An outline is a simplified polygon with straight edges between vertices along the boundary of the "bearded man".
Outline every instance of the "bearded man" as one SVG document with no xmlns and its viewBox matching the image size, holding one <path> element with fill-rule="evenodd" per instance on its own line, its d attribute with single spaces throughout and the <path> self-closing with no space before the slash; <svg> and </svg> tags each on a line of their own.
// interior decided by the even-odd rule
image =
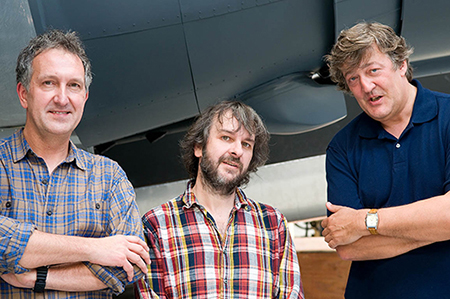
<svg viewBox="0 0 450 299">
<path fill-rule="evenodd" d="M 265 163 L 268 157 L 268 147 L 269 133 L 260 118 L 254 110 L 243 103 L 224 101 L 209 108 L 201 114 L 189 130 L 181 144 L 182 158 L 191 178 L 184 193 L 176 198 L 146 213 L 143 217 L 144 231 L 150 250 L 151 263 L 147 277 L 138 283 L 138 292 L 141 298 L 304 298 L 297 255 L 290 235 L 285 217 L 275 208 L 249 199 L 239 187 L 248 183 L 250 174 Z"/>
</svg>

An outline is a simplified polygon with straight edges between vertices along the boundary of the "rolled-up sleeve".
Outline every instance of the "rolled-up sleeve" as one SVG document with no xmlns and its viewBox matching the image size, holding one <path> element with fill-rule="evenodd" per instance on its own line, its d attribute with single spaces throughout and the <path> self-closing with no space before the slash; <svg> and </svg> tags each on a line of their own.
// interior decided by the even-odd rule
<svg viewBox="0 0 450 299">
<path fill-rule="evenodd" d="M 0 252 L 2 257 L 0 273 L 2 274 L 7 272 L 20 274 L 29 270 L 19 267 L 19 262 L 25 250 L 25 248 L 35 228 L 31 223 L 24 223 L 8 217 L 4 215 L 0 215 Z M 0 210 L 3 211 L 13 204 L 10 199 L 11 188 L 2 159 L 0 161 Z"/>
<path fill-rule="evenodd" d="M 1 263 L 1 272 L 2 274 L 7 272 L 19 274 L 28 271 L 27 269 L 21 267 L 19 264 L 20 259 L 21 259 L 28 241 L 34 230 L 34 225 L 27 223 L 23 223 L 7 217 L 0 216 L 0 250 L 2 258 Z"/>
<path fill-rule="evenodd" d="M 114 162 L 115 167 L 114 174 L 114 183 L 112 187 L 109 191 L 108 198 L 109 205 L 108 212 L 108 217 L 110 217 L 108 232 L 107 236 L 120 235 L 137 236 L 144 240 L 142 225 L 138 207 L 135 201 L 135 193 L 131 184 L 128 180 L 123 170 Z M 109 288 L 112 293 L 117 294 L 122 293 L 126 285 L 136 281 L 143 277 L 144 273 L 134 264 L 134 276 L 132 282 L 128 282 L 127 274 L 122 267 L 107 267 L 86 262 L 85 264 L 92 272 L 96 276 Z"/>
</svg>

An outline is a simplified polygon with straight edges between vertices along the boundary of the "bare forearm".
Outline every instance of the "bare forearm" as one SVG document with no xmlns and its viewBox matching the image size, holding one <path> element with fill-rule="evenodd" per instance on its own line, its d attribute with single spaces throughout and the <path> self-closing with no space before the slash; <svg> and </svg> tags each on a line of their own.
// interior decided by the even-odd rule
<svg viewBox="0 0 450 299">
<path fill-rule="evenodd" d="M 379 220 L 377 230 L 381 236 L 392 237 L 398 239 L 404 239 L 405 243 L 412 242 L 419 242 L 429 243 L 450 240 L 450 213 L 447 212 L 450 208 L 450 193 L 447 194 L 419 201 L 406 205 L 387 208 L 382 208 L 378 210 L 378 218 Z M 327 202 L 327 207 L 333 214 L 322 222 L 324 229 L 323 233 L 325 240 L 331 248 L 351 244 L 360 238 L 371 235 L 365 227 L 365 219 L 368 209 L 357 210 L 341 206 L 333 205 Z"/>
<path fill-rule="evenodd" d="M 86 253 L 87 245 L 84 241 L 85 238 L 69 236 L 49 234 L 35 230 L 32 234 L 22 257 L 19 263 L 22 267 L 30 269 L 53 264 L 72 263 L 87 260 Z"/>
<path fill-rule="evenodd" d="M 34 231 L 26 247 L 19 264 L 24 268 L 33 269 L 42 266 L 69 263 L 83 262 L 85 261 L 102 266 L 120 267 L 124 269 L 128 276 L 128 280 L 132 281 L 134 274 L 133 264 L 139 267 L 146 274 L 147 268 L 146 264 L 150 264 L 149 249 L 146 243 L 137 236 L 127 236 L 119 235 L 101 238 L 89 238 L 49 234 L 38 231 Z"/>
<path fill-rule="evenodd" d="M 383 209 L 378 210 L 380 222 L 379 221 L 378 231 L 381 235 L 394 237 L 398 237 L 423 242 L 436 242 L 450 240 L 450 216 L 448 212 L 450 208 L 450 193 L 444 195 L 423 200 L 407 205 Z"/>
<path fill-rule="evenodd" d="M 417 248 L 433 243 L 434 242 L 424 242 L 399 238 L 395 238 L 378 235 L 376 236 L 371 236 L 363 237 L 351 244 L 336 247 L 336 251 L 341 258 L 345 260 L 359 261 L 368 260 L 374 260 L 390 258 L 403 254 Z"/>
<path fill-rule="evenodd" d="M 46 289 L 50 289 L 55 290 L 71 292 L 82 291 L 91 291 L 100 290 L 108 287 L 98 279 L 84 264 L 80 263 L 66 265 L 52 266 L 49 270 L 46 285 Z"/>
<path fill-rule="evenodd" d="M 106 288 L 107 286 L 100 281 L 83 263 L 75 263 L 73 264 L 56 265 L 49 268 L 46 279 L 46 285 L 45 289 L 69 292 L 80 292 L 101 290 Z M 1 278 L 10 284 L 16 287 L 30 289 L 34 287 L 37 278 L 36 269 L 33 269 L 28 272 L 21 274 L 8 273 L 1 276 Z"/>
</svg>

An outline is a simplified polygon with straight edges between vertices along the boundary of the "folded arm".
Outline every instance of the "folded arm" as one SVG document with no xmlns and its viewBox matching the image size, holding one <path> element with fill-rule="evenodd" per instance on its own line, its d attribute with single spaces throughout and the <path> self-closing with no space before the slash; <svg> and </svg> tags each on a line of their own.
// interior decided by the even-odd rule
<svg viewBox="0 0 450 299">
<path fill-rule="evenodd" d="M 71 264 L 57 265 L 49 268 L 46 280 L 46 290 L 54 290 L 70 292 L 91 291 L 100 290 L 108 287 L 103 283 L 82 263 L 75 263 Z M 13 286 L 23 288 L 33 288 L 36 281 L 36 269 L 33 269 L 22 274 L 16 274 L 10 273 L 1 275 L 1 278 Z"/>
<path fill-rule="evenodd" d="M 362 209 L 358 210 L 327 203 L 327 207 L 333 214 L 322 222 L 324 229 L 323 233 L 325 240 L 331 248 L 335 248 L 342 259 L 359 260 L 379 259 L 393 257 L 435 242 L 450 240 L 450 218 L 446 212 L 450 206 L 449 193 L 443 195 L 401 206 L 388 208 L 383 208 L 378 210 L 379 219 L 378 228 L 379 235 L 372 236 L 365 226 L 365 215 L 369 209 Z"/>
<path fill-rule="evenodd" d="M 87 238 L 81 237 L 49 234 L 35 230 L 31 236 L 19 263 L 23 268 L 32 269 L 42 266 L 66 263 L 72 263 L 86 261 L 104 266 L 121 267 L 127 272 L 130 282 L 133 276 L 133 264 L 137 265 L 144 273 L 147 269 L 146 264 L 150 262 L 148 254 L 148 247 L 145 242 L 136 236 L 127 236 L 119 235 L 102 238 Z"/>
</svg>

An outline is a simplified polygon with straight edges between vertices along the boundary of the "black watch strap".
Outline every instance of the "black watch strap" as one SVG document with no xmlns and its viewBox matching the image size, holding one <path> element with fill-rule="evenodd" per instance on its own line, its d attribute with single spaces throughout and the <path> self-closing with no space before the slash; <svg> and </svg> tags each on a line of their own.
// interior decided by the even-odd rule
<svg viewBox="0 0 450 299">
<path fill-rule="evenodd" d="M 44 266 L 42 267 L 38 267 L 37 270 L 37 277 L 34 288 L 34 292 L 39 293 L 40 293 L 44 292 L 46 284 L 46 280 L 48 271 L 48 267 Z"/>
</svg>

